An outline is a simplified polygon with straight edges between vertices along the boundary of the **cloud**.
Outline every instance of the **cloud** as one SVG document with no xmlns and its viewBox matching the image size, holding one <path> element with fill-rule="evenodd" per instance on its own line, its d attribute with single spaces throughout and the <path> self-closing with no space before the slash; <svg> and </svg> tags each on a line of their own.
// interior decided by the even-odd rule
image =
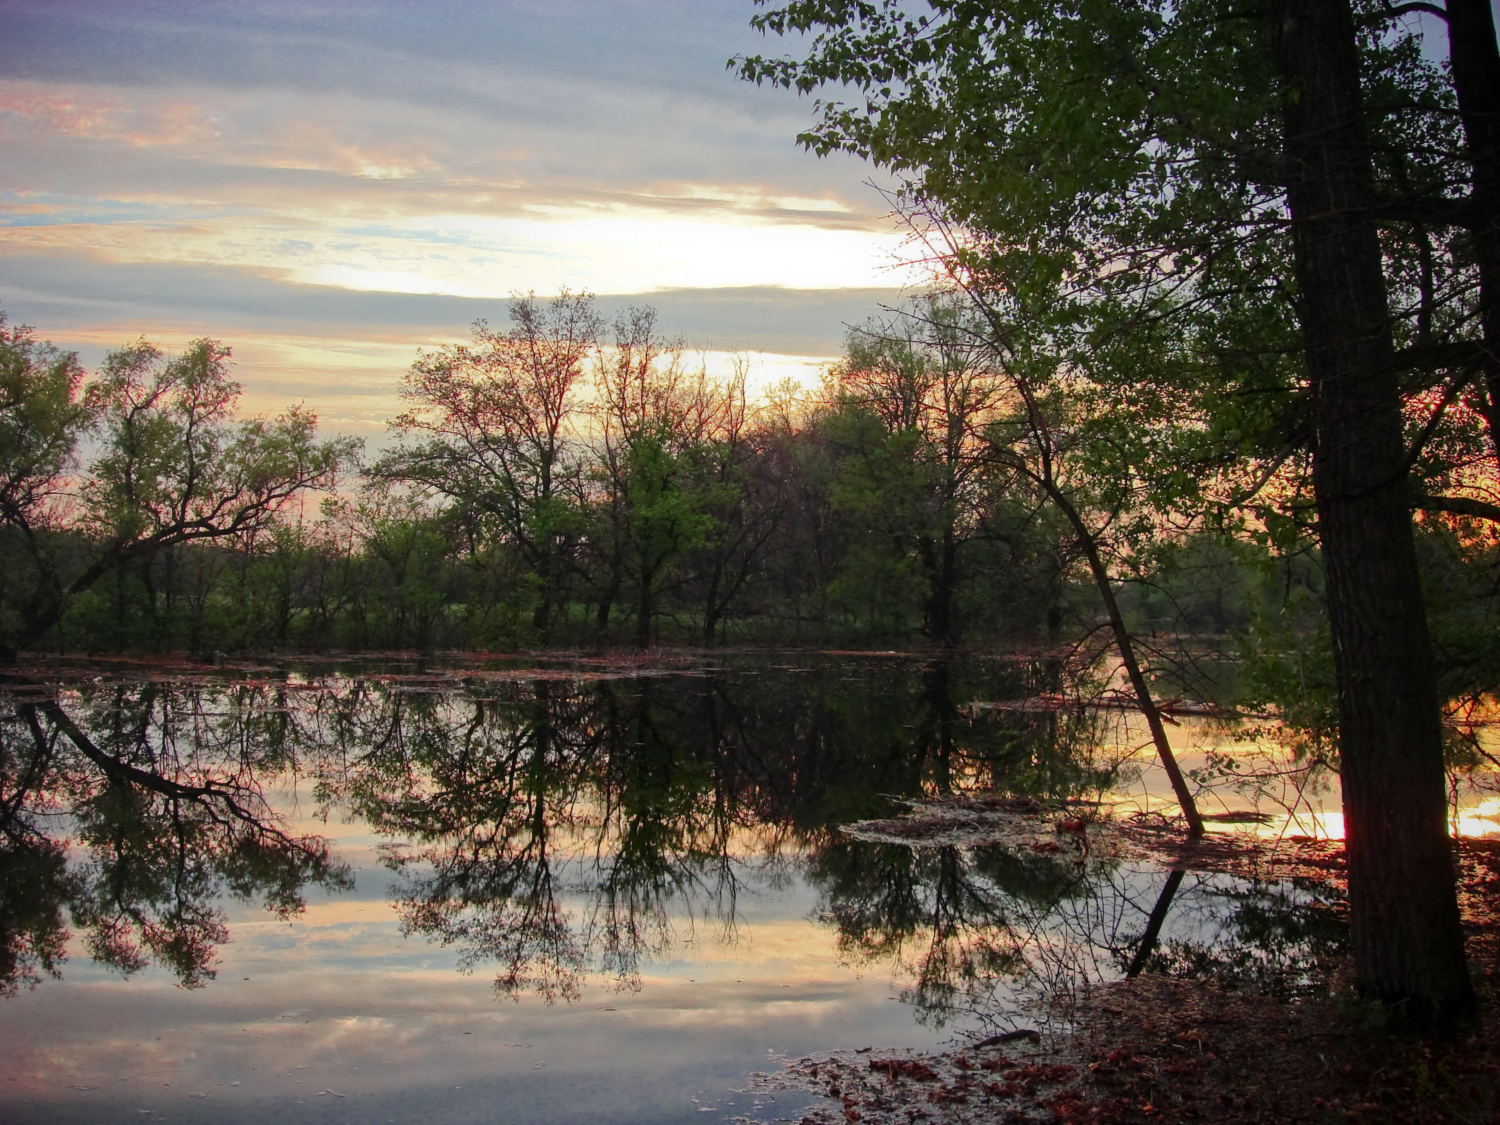
<svg viewBox="0 0 1500 1125">
<path fill-rule="evenodd" d="M 797 176 L 784 176 L 752 146 L 689 143 L 680 112 L 655 114 L 658 126 L 594 121 L 571 132 L 548 132 L 523 116 L 494 120 L 432 111 L 410 103 L 333 94 L 313 99 L 283 91 L 147 90 L 47 87 L 12 79 L 0 82 L 0 135 L 11 158 L 0 172 L 0 243 L 32 251 L 89 248 L 123 261 L 213 263 L 283 271 L 290 279 L 358 288 L 493 297 L 519 287 L 613 290 L 776 284 L 806 289 L 889 284 L 903 257 L 902 240 L 875 192 L 806 180 L 800 159 Z"/>
<path fill-rule="evenodd" d="M 758 50 L 765 41 L 747 25 L 751 10 L 739 0 L 566 0 L 562 2 L 448 3 L 412 5 L 401 0 L 352 0 L 307 4 L 268 1 L 119 4 L 113 0 L 11 0 L 6 6 L 6 36 L 0 43 L 0 72 L 59 81 L 99 81 L 146 86 L 200 85 L 316 91 L 395 92 L 399 97 L 449 107 L 467 102 L 493 108 L 484 96 L 512 81 L 524 88 L 539 77 L 551 87 L 564 80 L 593 85 L 622 101 L 627 94 L 733 98 L 734 84 L 724 84 L 724 60 L 735 51 Z M 571 107 L 538 100 L 556 118 L 565 118 Z"/>
<path fill-rule="evenodd" d="M 12 320 L 34 323 L 42 333 L 64 338 L 81 330 L 134 334 L 202 328 L 204 334 L 229 336 L 238 331 L 292 335 L 326 334 L 382 342 L 426 343 L 466 336 L 468 324 L 483 317 L 499 324 L 506 317 L 506 300 L 351 289 L 298 283 L 275 271 L 175 262 L 121 262 L 75 250 L 0 256 L 0 300 Z M 838 354 L 847 324 L 858 323 L 901 298 L 896 288 L 805 289 L 765 286 L 680 288 L 600 294 L 597 302 L 605 312 L 633 304 L 650 304 L 658 310 L 663 328 L 701 346 L 813 356 Z"/>
<path fill-rule="evenodd" d="M 0 79 L 0 133 L 12 154 L 0 182 L 11 193 L 67 193 L 73 199 L 119 197 L 297 212 L 303 204 L 323 208 L 334 193 L 339 214 L 461 211 L 494 215 L 520 214 L 537 205 L 624 206 L 674 209 L 878 230 L 889 228 L 883 201 L 860 183 L 865 169 L 846 161 L 815 161 L 791 149 L 791 121 L 772 138 L 725 135 L 723 117 L 714 117 L 715 135 L 699 140 L 688 134 L 707 107 L 678 106 L 653 114 L 651 123 L 602 117 L 559 130 L 522 113 L 494 116 L 433 110 L 391 98 L 206 89 L 162 91 L 46 84 Z"/>
<path fill-rule="evenodd" d="M 793 143 L 811 109 L 786 92 L 748 86 L 724 70 L 731 53 L 764 49 L 742 0 L 521 0 L 492 4 L 325 0 L 321 3 L 11 0 L 0 42 L 0 296 L 4 309 L 96 363 L 106 349 L 143 333 L 169 347 L 203 335 L 233 344 L 249 410 L 269 410 L 303 396 L 333 425 L 373 435 L 393 409 L 395 389 L 416 348 L 463 337 L 473 319 L 505 320 L 505 298 L 514 291 L 596 290 L 604 309 L 649 302 L 660 310 L 662 327 L 705 349 L 765 352 L 764 377 L 805 377 L 841 348 L 845 325 L 863 320 L 920 274 L 898 266 L 906 252 L 880 197 L 863 183 L 869 168 L 850 157 L 814 160 Z"/>
<path fill-rule="evenodd" d="M 270 4 L 168 6 L 21 2 L 8 5 L 6 35 L 0 38 L 0 77 L 55 86 L 63 99 L 84 98 L 80 86 L 98 89 L 111 112 L 84 116 L 85 125 L 129 117 L 132 104 L 159 101 L 179 117 L 173 129 L 204 128 L 228 140 L 261 134 L 273 119 L 332 127 L 342 135 L 432 132 L 444 167 L 487 181 L 494 156 L 524 157 L 529 180 L 799 182 L 856 199 L 868 170 L 853 160 L 814 161 L 794 147 L 793 138 L 809 121 L 809 105 L 786 93 L 738 82 L 723 65 L 731 53 L 767 46 L 747 25 L 749 9 L 737 0 L 527 5 L 336 4 L 301 10 Z M 139 138 L 177 135 L 159 128 L 127 130 Z M 194 103 L 202 109 L 199 121 L 183 110 Z"/>
<path fill-rule="evenodd" d="M 142 335 L 172 350 L 200 336 L 221 339 L 234 349 L 236 379 L 246 388 L 240 407 L 248 413 L 276 413 L 295 401 L 306 401 L 328 428 L 385 441 L 387 420 L 399 412 L 399 383 L 419 348 L 467 338 L 470 324 L 481 318 L 502 326 L 508 317 L 506 300 L 370 291 L 296 283 L 273 271 L 166 262 L 119 262 L 77 251 L 0 256 L 0 305 L 12 323 L 28 323 L 62 347 L 77 350 L 87 367 L 96 367 L 107 351 Z M 609 316 L 631 304 L 656 307 L 661 330 L 706 351 L 710 368 L 725 366 L 728 352 L 753 352 L 751 379 L 756 388 L 787 378 L 809 383 L 823 363 L 842 352 L 844 330 L 901 301 L 899 290 L 882 288 L 797 290 L 773 286 L 687 288 L 599 295 L 599 307 Z"/>
</svg>

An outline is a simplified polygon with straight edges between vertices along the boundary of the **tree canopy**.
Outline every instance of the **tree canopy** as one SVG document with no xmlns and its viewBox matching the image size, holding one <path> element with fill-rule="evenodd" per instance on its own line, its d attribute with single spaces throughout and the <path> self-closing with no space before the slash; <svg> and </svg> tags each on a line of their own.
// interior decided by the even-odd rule
<svg viewBox="0 0 1500 1125">
<path fill-rule="evenodd" d="M 359 443 L 351 438 L 317 439 L 315 416 L 298 405 L 275 418 L 232 418 L 241 389 L 229 376 L 229 350 L 213 340 L 196 340 L 182 355 L 170 356 L 143 340 L 110 353 L 97 377 L 84 387 L 77 358 L 37 343 L 28 328 L 0 337 L 0 362 L 5 373 L 2 449 L 5 490 L 0 527 L 8 571 L 0 652 L 13 661 L 16 651 L 35 644 L 59 623 L 73 602 L 107 574 L 187 544 L 241 538 L 268 531 L 290 503 L 305 491 L 333 488 L 340 468 L 353 460 Z M 73 463 L 82 438 L 91 438 L 97 453 L 86 469 Z"/>
</svg>

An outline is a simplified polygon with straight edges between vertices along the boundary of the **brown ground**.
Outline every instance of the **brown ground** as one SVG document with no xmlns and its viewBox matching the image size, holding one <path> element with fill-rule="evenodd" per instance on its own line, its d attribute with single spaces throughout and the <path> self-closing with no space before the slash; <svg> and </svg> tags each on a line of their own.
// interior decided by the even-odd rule
<svg viewBox="0 0 1500 1125">
<path fill-rule="evenodd" d="M 1380 1011 L 1355 999 L 1345 963 L 1325 965 L 1324 988 L 1312 998 L 1289 1000 L 1226 991 L 1212 983 L 1147 976 L 1097 990 L 1078 1019 L 1080 1031 L 1056 1042 L 1021 1037 L 932 1055 L 849 1052 L 791 1063 L 783 1074 L 763 1076 L 764 1086 L 818 1093 L 836 1100 L 802 1118 L 803 1125 L 909 1125 L 985 1125 L 1002 1122 L 1115 1123 L 1413 1123 L 1419 1125 L 1500 1123 L 1500 841 L 1463 841 L 1459 848 L 1461 902 L 1481 1008 L 1471 1022 L 1454 1030 L 1421 1032 L 1383 1027 Z M 1221 838 L 1195 847 L 1160 832 L 1134 832 L 1138 844 L 1192 866 L 1266 878 L 1298 875 L 1337 884 L 1343 879 L 1342 848 L 1337 842 L 1297 840 L 1274 846 Z"/>
</svg>

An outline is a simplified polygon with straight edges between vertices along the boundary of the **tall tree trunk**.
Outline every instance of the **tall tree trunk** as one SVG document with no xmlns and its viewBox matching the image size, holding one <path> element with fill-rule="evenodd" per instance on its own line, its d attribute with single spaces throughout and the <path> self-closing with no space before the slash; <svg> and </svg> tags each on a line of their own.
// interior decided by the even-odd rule
<svg viewBox="0 0 1500 1125">
<path fill-rule="evenodd" d="M 1378 234 L 1369 216 L 1374 199 L 1369 146 L 1363 127 L 1355 33 L 1348 0 L 1272 0 L 1270 31 L 1282 83 L 1287 186 L 1316 429 L 1313 470 L 1339 695 L 1340 736 L 1352 947 L 1360 989 L 1418 1019 L 1449 1016 L 1473 1005 L 1456 902 L 1453 858 L 1446 832 L 1446 805 L 1439 706 L 1409 513 L 1401 409 Z"/>
<path fill-rule="evenodd" d="M 710 580 L 704 601 L 703 642 L 704 647 L 714 647 L 721 608 L 718 597 L 724 569 L 722 558 L 717 558 L 714 563 Z"/>
<path fill-rule="evenodd" d="M 1496 457 L 1500 459 L 1500 52 L 1490 0 L 1450 0 L 1446 3 L 1452 74 L 1471 167 L 1471 203 L 1476 211 L 1473 239 L 1480 284 L 1480 324 L 1485 355 L 1482 365 L 1483 396 Z"/>
<path fill-rule="evenodd" d="M 952 527 L 947 526 L 936 543 L 926 539 L 922 544 L 922 555 L 932 577 L 932 590 L 926 602 L 927 631 L 932 639 L 946 645 L 953 645 L 957 639 L 953 615 L 954 590 L 956 583 L 956 539 Z"/>
<path fill-rule="evenodd" d="M 532 616 L 532 626 L 542 643 L 546 643 L 549 638 L 552 603 L 552 573 L 551 560 L 544 555 L 538 562 L 536 569 L 540 588 Z"/>
<path fill-rule="evenodd" d="M 639 586 L 635 632 L 635 643 L 637 648 L 644 649 L 649 647 L 651 622 L 654 610 L 653 599 L 654 575 L 643 570 Z"/>
<path fill-rule="evenodd" d="M 939 598 L 938 602 L 940 633 L 941 640 L 946 644 L 955 644 L 958 640 L 959 629 L 954 618 L 953 606 L 958 578 L 957 541 L 953 527 L 950 522 L 944 529 L 941 545 L 940 558 Z"/>
<path fill-rule="evenodd" d="M 618 598 L 622 583 L 623 563 L 618 546 L 616 546 L 611 556 L 609 564 L 609 578 L 605 588 L 601 595 L 596 615 L 596 629 L 601 634 L 607 634 L 613 603 Z"/>
</svg>

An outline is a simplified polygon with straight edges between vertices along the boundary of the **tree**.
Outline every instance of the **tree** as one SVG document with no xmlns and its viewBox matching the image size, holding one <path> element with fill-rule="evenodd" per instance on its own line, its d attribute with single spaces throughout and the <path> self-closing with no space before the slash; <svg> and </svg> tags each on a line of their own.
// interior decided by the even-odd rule
<svg viewBox="0 0 1500 1125">
<path fill-rule="evenodd" d="M 897 523 L 925 580 L 924 632 L 941 643 L 954 643 L 960 636 L 954 603 L 963 574 L 962 547 L 983 530 L 982 501 L 987 467 L 983 429 L 1000 404 L 1001 381 L 986 361 L 988 347 L 964 321 L 968 303 L 932 296 L 917 301 L 906 316 L 869 323 L 850 332 L 845 357 L 829 373 L 830 390 L 839 402 L 878 419 L 882 432 L 881 450 L 904 464 L 916 511 L 900 511 Z M 900 488 L 876 488 L 867 492 L 864 507 L 872 513 L 883 510 L 889 520 L 892 497 Z"/>
<path fill-rule="evenodd" d="M 72 464 L 78 439 L 88 424 L 90 413 L 79 397 L 84 372 L 74 353 L 63 352 L 37 341 L 33 330 L 23 325 L 7 330 L 4 314 L 0 311 L 0 563 L 8 575 L 0 605 L 0 659 L 14 660 L 12 640 L 22 633 L 37 600 L 59 600 L 55 536 L 48 534 L 60 527 L 66 496 L 66 475 Z"/>
<path fill-rule="evenodd" d="M 967 287 L 1056 299 L 1051 330 L 1099 345 L 1171 323 L 1207 358 L 1175 390 L 1190 400 L 1237 390 L 1241 404 L 1203 426 L 1223 463 L 1250 458 L 1275 468 L 1289 443 L 1309 445 L 1337 666 L 1356 972 L 1362 989 L 1417 1016 L 1455 1014 L 1471 1003 L 1443 820 L 1442 760 L 1437 697 L 1412 546 L 1407 473 L 1454 402 L 1493 405 L 1474 390 L 1495 295 L 1474 263 L 1493 242 L 1493 67 L 1462 61 L 1474 52 L 1491 59 L 1495 32 L 1484 3 L 1461 0 L 1452 32 L 1484 41 L 1454 47 L 1452 81 L 1422 59 L 1416 36 L 1390 27 L 1400 8 L 1336 0 L 1243 9 L 1215 0 L 1131 4 L 937 0 L 909 5 L 797 0 L 753 17 L 762 31 L 814 33 L 805 59 L 733 59 L 743 77 L 809 92 L 838 83 L 857 91 L 863 103 L 819 102 L 820 122 L 799 139 L 817 152 L 855 151 L 905 177 L 904 199 L 967 233 L 949 265 Z M 1153 363 L 1144 377 L 1170 384 L 1172 371 Z M 1469 137 L 1466 148 L 1456 136 L 1456 102 Z"/>
<path fill-rule="evenodd" d="M 734 399 L 701 368 L 694 373 L 685 366 L 683 341 L 658 336 L 654 309 L 632 307 L 616 318 L 614 347 L 601 356 L 594 383 L 599 434 L 595 451 L 596 473 L 604 489 L 596 522 L 598 543 L 607 572 L 597 617 L 601 629 L 607 626 L 611 606 L 628 575 L 635 590 L 635 643 L 642 648 L 649 644 L 659 589 L 671 566 L 706 540 L 718 522 L 704 510 L 710 497 L 693 471 L 704 446 L 712 441 Z"/>
<path fill-rule="evenodd" d="M 829 414 L 826 404 L 815 402 L 794 381 L 786 380 L 774 387 L 765 406 L 756 469 L 758 476 L 774 486 L 773 495 L 785 496 L 784 510 L 777 513 L 762 567 L 766 607 L 783 613 L 790 610 L 795 637 L 802 638 L 806 620 L 827 621 L 828 592 L 841 564 L 843 541 L 840 517 L 832 502 L 836 471 L 833 445 L 826 430 Z"/>
<path fill-rule="evenodd" d="M 787 488 L 771 449 L 776 432 L 759 417 L 747 394 L 748 361 L 737 355 L 732 373 L 715 387 L 705 383 L 702 389 L 719 402 L 709 440 L 700 444 L 694 455 L 694 489 L 701 494 L 704 513 L 710 517 L 704 540 L 692 553 L 687 566 L 702 609 L 702 637 L 705 647 L 716 643 L 721 624 L 763 567 L 769 547 L 787 508 Z"/>
<path fill-rule="evenodd" d="M 578 391 L 603 325 L 589 294 L 563 291 L 546 306 L 532 294 L 515 297 L 510 304 L 511 330 L 497 333 L 481 321 L 474 325 L 472 345 L 452 345 L 418 356 L 404 382 L 403 395 L 410 407 L 394 423 L 402 435 L 422 435 L 427 440 L 391 453 L 376 467 L 377 476 L 414 483 L 458 508 L 490 519 L 500 537 L 520 552 L 533 573 L 538 591 L 531 624 L 545 640 L 579 531 L 582 463 L 575 426 L 584 409 Z"/>
<path fill-rule="evenodd" d="M 1284 152 L 1288 162 L 1287 191 L 1315 425 L 1313 472 L 1340 699 L 1339 730 L 1354 954 L 1365 987 L 1385 1001 L 1456 1010 L 1472 1004 L 1446 832 L 1446 793 L 1437 685 L 1410 521 L 1400 392 L 1377 226 L 1369 219 L 1375 200 L 1369 141 L 1365 136 L 1354 26 L 1346 1 L 1283 3 L 1272 4 L 1272 47 L 1284 85 Z"/>
<path fill-rule="evenodd" d="M 987 334 L 996 365 L 1009 389 L 1008 411 L 995 417 L 987 430 L 989 458 L 1025 481 L 1060 513 L 1073 532 L 1096 589 L 1122 667 L 1192 837 L 1202 836 L 1206 829 L 1168 739 L 1162 713 L 1153 696 L 1115 590 L 1116 580 L 1110 564 L 1110 538 L 1120 541 L 1117 557 L 1139 547 L 1152 530 L 1151 482 L 1142 480 L 1141 466 L 1119 451 L 1131 445 L 1112 434 L 1119 422 L 1087 404 L 1091 388 L 1087 380 L 1068 374 L 1048 347 L 1048 333 L 1027 328 L 1025 307 L 1011 301 L 1011 319 L 1003 320 L 996 305 L 976 295 L 975 302 L 989 322 Z M 1129 416 L 1128 427 L 1143 430 L 1161 427 L 1161 417 L 1117 402 L 1115 412 Z M 1159 488 L 1155 505 L 1164 506 Z"/>
<path fill-rule="evenodd" d="M 1473 255 L 1479 282 L 1478 321 L 1482 350 L 1480 395 L 1496 449 L 1500 451 L 1500 50 L 1497 46 L 1492 6 L 1487 0 L 1447 0 L 1442 15 L 1447 24 L 1454 91 L 1467 144 L 1470 175 L 1468 202 L 1472 207 Z"/>
<path fill-rule="evenodd" d="M 143 340 L 109 354 L 96 378 L 85 387 L 81 407 L 100 451 L 77 486 L 78 509 L 71 529 L 85 534 L 71 578 L 54 565 L 40 568 L 31 594 L 0 655 L 13 661 L 16 652 L 40 641 L 62 618 L 72 601 L 109 573 L 182 544 L 230 540 L 270 528 L 280 513 L 307 489 L 332 489 L 341 467 L 357 455 L 358 439 L 316 440 L 316 416 L 298 405 L 274 419 L 251 418 L 230 422 L 241 388 L 229 378 L 229 350 L 214 340 L 199 340 L 175 358 Z M 59 378 L 35 385 L 41 402 L 50 394 L 57 407 L 23 413 L 25 419 L 56 419 L 60 410 L 77 408 L 61 396 Z M 32 492 L 63 490 L 62 460 L 39 461 Z M 73 439 L 62 437 L 52 443 L 59 451 Z M 43 484 L 42 468 L 57 464 Z M 32 429 L 30 441 L 41 442 L 40 430 Z"/>
</svg>

